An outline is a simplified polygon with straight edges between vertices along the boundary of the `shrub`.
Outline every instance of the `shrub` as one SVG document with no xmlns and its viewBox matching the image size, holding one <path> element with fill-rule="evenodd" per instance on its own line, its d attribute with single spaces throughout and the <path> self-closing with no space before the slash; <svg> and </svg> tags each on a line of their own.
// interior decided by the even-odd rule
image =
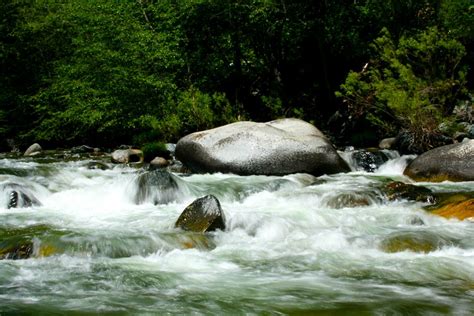
<svg viewBox="0 0 474 316">
<path fill-rule="evenodd" d="M 155 142 L 151 143 L 147 143 L 143 145 L 141 149 L 143 153 L 145 162 L 149 162 L 155 158 L 156 157 L 162 157 L 166 159 L 170 159 L 170 153 L 167 149 L 165 144 L 160 142 Z"/>
<path fill-rule="evenodd" d="M 463 45 L 459 42 L 442 33 L 436 28 L 431 28 L 414 36 L 401 37 L 398 42 L 394 41 L 386 29 L 382 30 L 382 36 L 375 40 L 372 47 L 375 53 L 375 58 L 366 65 L 362 71 L 349 73 L 337 96 L 343 99 L 351 116 L 356 119 L 367 118 L 381 135 L 392 135 L 401 129 L 406 129 L 411 135 L 412 146 L 420 151 L 424 151 L 436 146 L 440 133 L 438 126 L 444 122 L 449 123 L 454 106 L 466 96 L 467 68 L 462 66 L 462 60 L 466 53 Z"/>
</svg>

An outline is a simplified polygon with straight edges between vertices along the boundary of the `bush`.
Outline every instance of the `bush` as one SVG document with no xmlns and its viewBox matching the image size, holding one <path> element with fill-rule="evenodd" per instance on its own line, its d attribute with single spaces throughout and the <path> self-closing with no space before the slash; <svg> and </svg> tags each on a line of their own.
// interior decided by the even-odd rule
<svg viewBox="0 0 474 316">
<path fill-rule="evenodd" d="M 373 44 L 375 58 L 366 65 L 361 72 L 350 72 L 337 95 L 343 99 L 351 116 L 356 119 L 368 119 L 376 130 L 382 135 L 393 135 L 401 129 L 407 130 L 411 134 L 412 146 L 420 151 L 424 151 L 436 146 L 441 132 L 438 128 L 442 122 L 449 123 L 452 119 L 452 113 L 454 106 L 466 96 L 467 68 L 462 66 L 462 60 L 466 53 L 463 45 L 459 42 L 442 33 L 436 28 L 431 28 L 411 37 L 403 37 L 397 42 L 393 41 L 387 30 L 382 30 L 382 36 L 376 39 Z"/>
<path fill-rule="evenodd" d="M 141 149 L 143 153 L 144 159 L 145 162 L 149 162 L 155 158 L 156 157 L 162 157 L 166 159 L 170 159 L 170 153 L 167 149 L 165 144 L 160 142 L 154 142 L 152 143 L 148 143 L 143 145 Z"/>
</svg>

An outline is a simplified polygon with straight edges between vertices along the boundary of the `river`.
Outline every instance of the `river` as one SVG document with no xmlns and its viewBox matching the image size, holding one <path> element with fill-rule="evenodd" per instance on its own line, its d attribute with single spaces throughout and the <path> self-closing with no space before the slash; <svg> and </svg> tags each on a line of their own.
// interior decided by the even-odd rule
<svg viewBox="0 0 474 316">
<path fill-rule="evenodd" d="M 19 260 L 0 260 L 0 315 L 21 313 L 40 315 L 69 314 L 111 314 L 314 315 L 414 315 L 439 314 L 470 315 L 474 313 L 474 223 L 434 216 L 423 209 L 424 203 L 405 200 L 388 200 L 380 188 L 389 181 L 411 182 L 401 174 L 409 158 L 393 154 L 391 159 L 371 173 L 360 170 L 352 163 L 353 172 L 319 177 L 301 174 L 278 177 L 219 174 L 191 175 L 173 174 L 179 186 L 172 192 L 168 203 L 153 205 L 153 194 L 140 204 L 135 203 L 138 175 L 144 171 L 133 167 L 109 164 L 108 170 L 88 169 L 89 158 L 66 161 L 43 158 L 0 158 L 0 184 L 15 183 L 24 186 L 41 202 L 40 206 L 7 209 L 8 196 L 4 191 L 0 196 L 0 246 L 5 247 L 13 243 L 29 242 L 33 244 L 31 258 Z M 226 216 L 226 230 L 203 235 L 183 232 L 173 226 L 184 208 L 194 200 L 206 194 L 214 194 L 220 201 Z M 421 236 L 435 242 L 435 248 L 428 252 L 401 251 L 391 252 L 383 247 L 391 238 L 404 235 Z M 445 182 L 440 184 L 426 183 L 417 184 L 438 192 L 474 191 L 474 182 L 454 183 Z M 344 196 L 350 196 L 355 203 L 345 203 Z"/>
</svg>

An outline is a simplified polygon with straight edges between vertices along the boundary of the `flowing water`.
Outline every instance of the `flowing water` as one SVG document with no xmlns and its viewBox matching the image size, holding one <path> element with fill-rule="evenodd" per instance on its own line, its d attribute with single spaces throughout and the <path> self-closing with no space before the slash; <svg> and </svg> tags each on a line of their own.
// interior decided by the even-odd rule
<svg viewBox="0 0 474 316">
<path fill-rule="evenodd" d="M 52 159 L 12 158 L 0 159 L 0 231 L 0 249 L 25 243 L 31 246 L 30 257 L 22 260 L 0 259 L 0 315 L 22 313 L 39 315 L 64 314 L 189 314 L 240 315 L 244 314 L 351 315 L 439 314 L 468 315 L 474 313 L 474 224 L 469 221 L 450 220 L 433 215 L 423 209 L 424 203 L 404 200 L 388 201 L 381 188 L 392 180 L 411 182 L 401 174 L 409 158 L 392 155 L 390 160 L 371 173 L 359 170 L 355 164 L 351 173 L 317 177 L 301 174 L 278 177 L 225 175 L 172 175 L 178 186 L 168 193 L 166 204 L 155 205 L 153 201 L 160 192 L 137 204 L 137 177 L 144 171 L 132 167 L 113 165 L 108 170 L 88 169 L 89 159 L 65 162 Z M 175 228 L 174 223 L 184 208 L 195 199 L 213 193 L 220 201 L 226 216 L 226 230 L 203 235 L 184 232 Z M 420 236 L 432 246 L 431 252 L 389 251 L 383 246 L 398 236 Z M 42 205 L 7 209 L 9 198 L 6 190 L 8 182 L 18 184 L 38 199 Z M 420 184 L 438 192 L 474 191 L 474 183 Z"/>
</svg>

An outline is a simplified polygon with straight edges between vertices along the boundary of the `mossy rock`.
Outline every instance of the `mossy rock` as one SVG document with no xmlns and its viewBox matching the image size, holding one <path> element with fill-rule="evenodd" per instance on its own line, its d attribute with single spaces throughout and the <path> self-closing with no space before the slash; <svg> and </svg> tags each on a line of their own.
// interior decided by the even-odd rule
<svg viewBox="0 0 474 316">
<path fill-rule="evenodd" d="M 394 181 L 387 184 L 383 189 L 383 190 L 387 197 L 390 201 L 404 199 L 413 201 L 429 203 L 435 203 L 436 197 L 430 189 L 418 186 L 397 181 Z"/>
<path fill-rule="evenodd" d="M 388 253 L 395 253 L 399 252 L 408 251 L 419 253 L 427 253 L 435 251 L 440 248 L 444 246 L 453 245 L 455 241 L 450 241 L 445 239 L 440 236 L 431 233 L 418 231 L 416 232 L 400 232 L 394 233 L 390 235 L 381 242 L 380 247 L 381 250 Z"/>
<path fill-rule="evenodd" d="M 50 227 L 45 225 L 34 225 L 26 227 L 16 228 L 0 227 L 0 259 L 26 259 L 32 257 L 39 257 L 50 256 L 59 252 L 60 250 L 55 243 L 51 243 L 52 240 L 56 240 L 67 233 Z M 44 244 L 43 240 L 48 240 L 48 242 Z M 38 240 L 41 242 L 33 242 L 33 240 Z"/>
<path fill-rule="evenodd" d="M 460 220 L 470 219 L 474 221 L 474 195 L 473 191 L 468 193 L 446 194 L 440 198 L 443 199 L 436 205 L 432 207 L 426 208 L 433 214 L 441 216 L 447 218 L 456 218 Z"/>
<path fill-rule="evenodd" d="M 184 232 L 180 230 L 179 232 L 175 232 L 163 234 L 161 236 L 174 250 L 175 248 L 182 249 L 189 249 L 210 250 L 215 249 L 216 245 L 211 235 L 204 233 L 200 233 L 188 231 Z"/>
<path fill-rule="evenodd" d="M 196 200 L 186 207 L 176 222 L 175 226 L 187 231 L 198 232 L 210 232 L 218 229 L 225 230 L 225 217 L 219 201 L 214 195 L 208 195 Z"/>
<path fill-rule="evenodd" d="M 0 260 L 6 259 L 15 260 L 22 259 L 26 259 L 30 257 L 33 253 L 33 242 L 29 241 L 12 245 L 3 245 L 4 243 L 0 243 Z"/>
</svg>

